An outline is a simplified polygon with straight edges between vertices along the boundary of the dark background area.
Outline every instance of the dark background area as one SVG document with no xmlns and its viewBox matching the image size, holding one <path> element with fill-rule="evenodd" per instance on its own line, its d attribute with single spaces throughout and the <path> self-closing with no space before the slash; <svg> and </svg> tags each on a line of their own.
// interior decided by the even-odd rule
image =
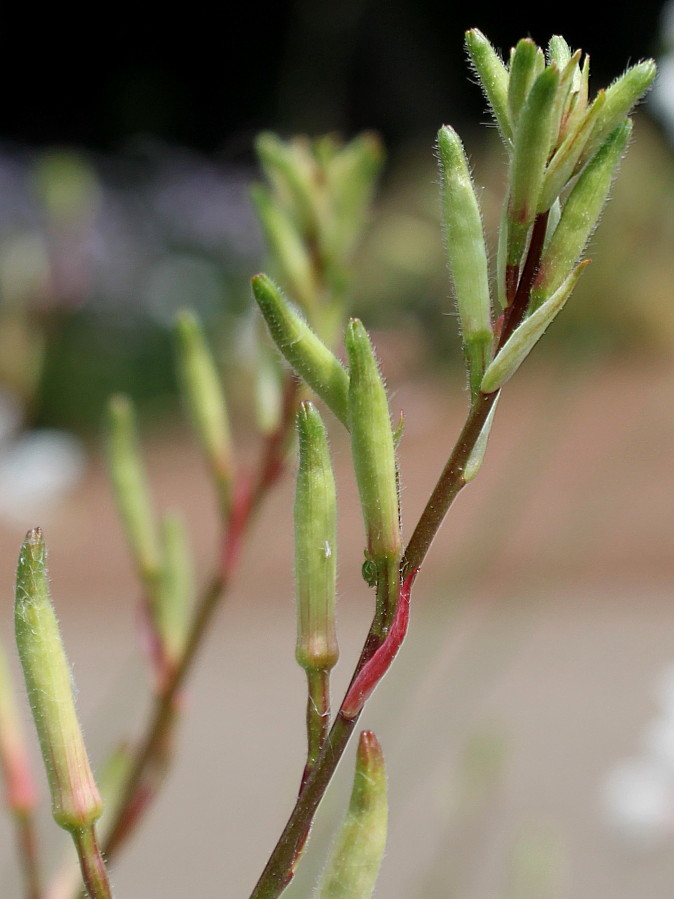
<svg viewBox="0 0 674 899">
<path fill-rule="evenodd" d="M 563 33 L 572 45 L 591 48 L 594 83 L 605 83 L 632 60 L 657 52 L 658 0 L 607 7 L 599 4 L 540 6 L 536 14 L 501 3 L 457 6 L 437 0 L 345 0 L 339 3 L 298 0 L 278 4 L 188 5 L 178 15 L 162 6 L 154 16 L 143 7 L 92 8 L 87 17 L 69 7 L 23 7 L 3 16 L 0 41 L 0 76 L 4 85 L 0 134 L 7 140 L 36 145 L 66 144 L 107 151 L 123 148 L 138 135 L 236 157 L 249 152 L 251 136 L 262 127 L 319 132 L 335 128 L 351 134 L 365 127 L 380 130 L 389 148 L 434 132 L 442 121 L 481 112 L 480 92 L 464 90 L 463 30 L 477 25 L 504 52 L 523 34 L 544 45 L 551 33 Z"/>
</svg>

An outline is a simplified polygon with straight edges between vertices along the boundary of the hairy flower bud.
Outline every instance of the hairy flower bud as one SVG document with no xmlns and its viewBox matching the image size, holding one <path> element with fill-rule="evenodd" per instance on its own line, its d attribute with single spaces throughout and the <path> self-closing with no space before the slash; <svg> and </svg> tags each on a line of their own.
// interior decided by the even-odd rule
<svg viewBox="0 0 674 899">
<path fill-rule="evenodd" d="M 349 807 L 316 894 L 319 899 L 367 899 L 372 896 L 385 848 L 387 832 L 388 812 L 386 770 L 382 749 L 374 733 L 370 731 L 363 731 L 360 736 L 357 754 L 355 776 Z"/>
<path fill-rule="evenodd" d="M 219 375 L 198 320 L 193 313 L 185 311 L 178 316 L 176 327 L 178 372 L 186 407 L 192 422 L 195 433 L 206 459 L 217 488 L 223 513 L 227 514 L 231 503 L 231 486 L 233 474 L 233 461 L 227 407 Z"/>
<path fill-rule="evenodd" d="M 463 146 L 456 132 L 450 126 L 444 126 L 438 133 L 438 147 L 442 178 L 443 220 L 450 271 L 454 286 L 471 388 L 476 391 L 491 357 L 493 340 L 487 257 L 480 211 Z"/>
<path fill-rule="evenodd" d="M 369 557 L 375 564 L 397 562 L 401 552 L 397 479 L 394 440 L 385 388 L 368 334 L 359 319 L 351 319 L 347 326 L 345 342 L 349 361 L 349 417 L 354 465 L 366 530 Z"/>
<path fill-rule="evenodd" d="M 299 441 L 299 463 L 294 514 L 295 530 L 295 573 L 297 596 L 297 634 L 296 657 L 299 664 L 307 670 L 329 670 L 337 663 L 338 651 L 335 624 L 336 562 L 336 494 L 325 428 L 318 412 L 310 402 L 301 403 L 297 418 Z"/>
<path fill-rule="evenodd" d="M 253 293 L 267 324 L 271 335 L 279 350 L 294 370 L 328 406 L 342 423 L 348 427 L 348 393 L 349 377 L 341 363 L 331 351 L 316 335 L 305 321 L 289 304 L 278 287 L 265 274 L 258 274 L 252 280 Z"/>
<path fill-rule="evenodd" d="M 46 550 L 41 530 L 36 528 L 28 532 L 20 553 L 17 571 L 15 615 L 16 639 L 34 720 L 36 725 L 52 798 L 52 814 L 57 824 L 69 831 L 77 831 L 90 827 L 102 813 L 102 803 L 89 763 L 75 708 L 71 674 L 50 596 L 45 562 Z"/>
</svg>

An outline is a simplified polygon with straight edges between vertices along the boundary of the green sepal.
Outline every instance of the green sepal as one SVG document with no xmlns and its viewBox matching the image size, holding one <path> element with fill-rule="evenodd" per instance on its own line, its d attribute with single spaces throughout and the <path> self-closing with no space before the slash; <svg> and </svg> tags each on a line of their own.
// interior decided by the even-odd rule
<svg viewBox="0 0 674 899">
<path fill-rule="evenodd" d="M 343 424 L 348 428 L 348 402 L 349 376 L 340 362 L 332 352 L 311 329 L 304 319 L 293 309 L 277 286 L 265 274 L 258 274 L 252 280 L 253 293 L 268 326 L 271 335 L 277 347 L 293 369 L 326 404 Z"/>
</svg>

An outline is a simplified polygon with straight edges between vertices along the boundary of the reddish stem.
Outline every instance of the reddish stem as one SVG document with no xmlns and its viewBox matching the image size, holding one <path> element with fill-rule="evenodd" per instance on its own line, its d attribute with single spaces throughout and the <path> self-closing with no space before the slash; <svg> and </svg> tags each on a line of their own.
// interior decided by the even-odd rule
<svg viewBox="0 0 674 899">
<path fill-rule="evenodd" d="M 419 569 L 417 568 L 408 574 L 401 587 L 395 616 L 385 640 L 362 667 L 349 688 L 340 709 L 340 714 L 347 719 L 355 718 L 362 709 L 364 704 L 388 670 L 398 652 L 407 632 L 409 621 L 409 610 L 411 589 Z"/>
</svg>

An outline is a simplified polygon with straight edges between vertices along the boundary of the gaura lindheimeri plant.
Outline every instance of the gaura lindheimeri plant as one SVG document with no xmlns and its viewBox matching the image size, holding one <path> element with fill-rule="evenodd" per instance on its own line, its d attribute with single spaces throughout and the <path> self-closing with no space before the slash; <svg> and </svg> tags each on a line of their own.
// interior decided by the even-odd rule
<svg viewBox="0 0 674 899">
<path fill-rule="evenodd" d="M 196 586 L 186 537 L 179 517 L 158 517 L 148 488 L 130 400 L 116 396 L 109 405 L 107 441 L 111 478 L 143 595 L 154 701 L 145 732 L 130 748 L 112 753 L 96 788 L 74 709 L 69 671 L 47 587 L 44 542 L 39 528 L 30 531 L 22 548 L 17 577 L 17 640 L 51 791 L 54 817 L 74 838 L 82 874 L 68 860 L 47 888 L 33 825 L 34 789 L 6 678 L 0 671 L 0 755 L 29 899 L 74 899 L 84 885 L 92 899 L 111 896 L 103 859 L 110 862 L 155 797 L 171 761 L 173 735 L 181 713 L 180 692 L 238 561 L 250 523 L 285 467 L 296 430 L 299 456 L 294 514 L 297 621 L 296 659 L 307 675 L 307 747 L 296 804 L 250 899 L 272 899 L 284 893 L 300 861 L 317 809 L 367 701 L 393 661 L 406 635 L 412 586 L 451 502 L 480 469 L 499 394 L 567 301 L 588 262 L 583 255 L 631 135 L 629 112 L 655 79 L 653 61 L 638 63 L 590 100 L 588 58 L 553 36 L 545 52 L 528 39 L 519 41 L 506 64 L 478 30 L 466 34 L 466 47 L 508 152 L 508 178 L 501 216 L 495 272 L 489 270 L 481 213 L 462 142 L 449 124 L 440 129 L 437 145 L 442 185 L 442 214 L 449 267 L 459 315 L 470 398 L 465 424 L 408 543 L 404 543 L 396 452 L 403 426 L 394 426 L 375 350 L 363 323 L 348 316 L 350 256 L 361 232 L 382 157 L 378 141 L 368 134 L 344 145 L 332 138 L 283 140 L 266 133 L 256 147 L 268 182 L 254 189 L 254 201 L 267 241 L 275 281 L 262 273 L 252 278 L 253 293 L 273 341 L 287 366 L 260 340 L 257 399 L 260 457 L 255 469 L 241 463 L 229 425 L 226 400 L 217 366 L 197 318 L 185 311 L 176 326 L 177 365 L 185 406 L 209 472 L 222 526 L 222 551 L 210 578 Z M 327 436 L 319 404 L 348 432 L 363 516 L 364 581 L 374 589 L 373 620 L 349 686 L 335 713 L 331 709 L 330 672 L 339 659 L 336 622 L 336 494 Z M 352 799 L 316 894 L 321 899 L 371 896 L 385 844 L 387 815 L 386 780 L 382 750 L 373 733 L 360 734 Z M 345 364 L 334 347 L 343 331 Z"/>
</svg>

